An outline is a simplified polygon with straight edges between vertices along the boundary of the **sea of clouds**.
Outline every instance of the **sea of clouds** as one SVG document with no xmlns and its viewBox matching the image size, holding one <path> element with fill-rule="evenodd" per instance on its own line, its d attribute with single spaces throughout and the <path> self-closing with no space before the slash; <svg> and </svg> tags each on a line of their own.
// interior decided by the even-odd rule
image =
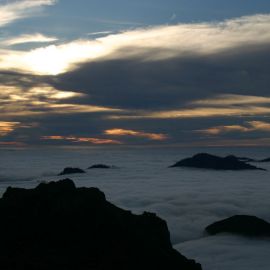
<svg viewBox="0 0 270 270">
<path fill-rule="evenodd" d="M 270 249 L 270 239 L 248 238 L 230 235 L 208 236 L 204 233 L 204 228 L 212 222 L 229 217 L 236 214 L 246 214 L 255 215 L 270 222 L 270 213 L 269 209 L 270 201 L 270 164 L 259 164 L 259 166 L 269 169 L 269 171 L 244 171 L 240 172 L 226 171 L 213 171 L 197 169 L 168 168 L 168 166 L 181 159 L 199 152 L 206 152 L 223 155 L 232 153 L 242 156 L 258 158 L 270 157 L 270 149 L 241 148 L 235 149 L 216 148 L 206 149 L 171 148 L 130 148 L 120 149 L 89 148 L 85 149 L 40 149 L 0 150 L 0 195 L 4 192 L 7 186 L 31 187 L 35 186 L 41 181 L 57 180 L 64 177 L 55 176 L 65 167 L 72 166 L 84 169 L 95 163 L 103 163 L 120 167 L 109 170 L 89 170 L 86 174 L 69 176 L 75 181 L 77 186 L 92 186 L 100 188 L 106 195 L 107 199 L 118 206 L 131 210 L 135 213 L 146 211 L 154 212 L 167 221 L 171 234 L 172 244 L 185 256 L 195 259 L 202 264 L 204 270 L 229 270 L 233 269 L 242 270 L 270 270 L 270 257 L 268 253 Z"/>
</svg>

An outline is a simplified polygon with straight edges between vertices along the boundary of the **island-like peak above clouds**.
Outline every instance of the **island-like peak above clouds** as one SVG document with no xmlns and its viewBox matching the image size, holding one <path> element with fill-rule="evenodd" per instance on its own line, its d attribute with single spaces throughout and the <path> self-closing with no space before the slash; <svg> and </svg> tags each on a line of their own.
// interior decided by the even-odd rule
<svg viewBox="0 0 270 270">
<path fill-rule="evenodd" d="M 205 153 L 201 153 L 193 156 L 194 157 L 184 159 L 171 166 L 172 167 L 185 167 L 202 168 L 206 169 L 225 170 L 265 170 L 249 164 L 232 155 L 225 157 L 221 157 Z"/>
</svg>

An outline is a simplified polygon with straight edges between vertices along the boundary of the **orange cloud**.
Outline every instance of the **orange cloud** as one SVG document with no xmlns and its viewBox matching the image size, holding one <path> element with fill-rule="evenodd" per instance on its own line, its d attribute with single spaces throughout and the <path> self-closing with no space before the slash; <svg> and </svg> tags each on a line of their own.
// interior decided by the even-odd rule
<svg viewBox="0 0 270 270">
<path fill-rule="evenodd" d="M 4 136 L 10 133 L 14 130 L 15 130 L 18 125 L 20 125 L 20 123 L 18 122 L 4 122 L 0 121 L 0 136 Z"/>
<path fill-rule="evenodd" d="M 69 141 L 77 143 L 81 143 L 85 142 L 97 145 L 114 144 L 122 144 L 121 142 L 117 140 L 105 139 L 99 138 L 85 137 L 67 136 L 61 136 L 55 135 L 57 136 L 44 136 L 40 138 L 43 140 L 58 140 Z"/>
<path fill-rule="evenodd" d="M 21 142 L 11 141 L 9 142 L 0 142 L 0 145 L 3 146 L 25 146 L 26 144 Z"/>
<path fill-rule="evenodd" d="M 246 123 L 248 125 L 246 126 L 237 125 L 219 126 L 213 127 L 203 130 L 198 130 L 197 132 L 203 133 L 209 135 L 218 135 L 223 133 L 236 132 L 246 132 L 259 131 L 270 132 L 270 123 L 261 121 L 250 121 Z"/>
<path fill-rule="evenodd" d="M 249 128 L 241 126 L 242 125 L 230 125 L 226 126 L 218 126 L 210 128 L 203 130 L 199 130 L 200 133 L 202 133 L 210 135 L 217 135 L 222 133 L 237 132 L 248 132 L 249 130 Z"/>
<path fill-rule="evenodd" d="M 152 133 L 148 133 L 140 131 L 131 130 L 121 129 L 108 129 L 110 130 L 106 130 L 103 132 L 107 135 L 120 136 L 130 136 L 146 138 L 152 140 L 158 140 L 160 141 L 165 140 L 169 137 L 167 135 L 163 134 Z"/>
<path fill-rule="evenodd" d="M 65 102 L 66 100 L 68 101 L 72 98 L 80 98 L 85 96 L 85 94 L 77 92 L 66 91 L 62 91 L 45 84 L 35 87 L 30 88 L 26 90 L 17 86 L 1 86 L 0 99 L 0 115 L 1 113 L 8 117 L 45 114 L 49 113 L 54 114 L 84 113 L 107 112 L 120 112 L 123 110 L 114 108 L 93 105 L 83 104 L 76 104 L 69 102 Z"/>
</svg>

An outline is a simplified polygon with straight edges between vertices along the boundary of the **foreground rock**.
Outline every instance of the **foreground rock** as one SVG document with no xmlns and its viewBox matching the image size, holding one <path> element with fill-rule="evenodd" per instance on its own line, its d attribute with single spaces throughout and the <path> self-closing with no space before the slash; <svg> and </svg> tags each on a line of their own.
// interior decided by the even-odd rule
<svg viewBox="0 0 270 270">
<path fill-rule="evenodd" d="M 246 236 L 270 236 L 270 223 L 267 222 L 261 219 L 254 216 L 241 215 L 237 215 L 214 223 L 210 225 L 205 229 L 209 234 L 214 235 L 220 233 L 229 233 L 238 234 Z"/>
<path fill-rule="evenodd" d="M 170 167 L 186 167 L 203 168 L 207 169 L 224 170 L 265 170 L 252 165 L 251 165 L 239 160 L 238 158 L 234 156 L 220 157 L 213 155 L 212 155 L 205 153 L 201 153 L 203 154 L 198 154 L 194 156 L 191 158 L 184 159 L 178 162 L 172 166 Z"/>
<path fill-rule="evenodd" d="M 69 167 L 65 168 L 60 174 L 58 174 L 59 176 L 72 174 L 85 173 L 86 173 L 85 171 L 79 168 L 76 168 Z"/>
<path fill-rule="evenodd" d="M 41 184 L 34 189 L 28 189 L 8 188 L 0 202 L 0 214 L 1 218 L 0 227 L 1 234 L 0 257 L 0 268 L 6 270 L 35 270 L 91 270 L 115 269 L 132 270 L 144 269 L 185 270 L 200 270 L 201 266 L 193 261 L 186 258 L 172 248 L 168 229 L 165 221 L 159 218 L 155 214 L 145 213 L 141 215 L 135 215 L 128 211 L 123 210 L 106 201 L 105 195 L 96 188 L 76 188 L 71 180 L 67 179 L 57 182 L 52 182 L 48 184 Z"/>
<path fill-rule="evenodd" d="M 110 169 L 114 167 L 103 164 L 95 164 L 91 166 L 87 169 Z"/>
</svg>

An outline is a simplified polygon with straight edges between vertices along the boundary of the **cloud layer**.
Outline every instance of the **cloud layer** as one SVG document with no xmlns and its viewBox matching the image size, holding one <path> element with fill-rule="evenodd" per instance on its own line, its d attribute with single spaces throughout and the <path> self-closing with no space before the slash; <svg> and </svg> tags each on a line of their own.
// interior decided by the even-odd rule
<svg viewBox="0 0 270 270">
<path fill-rule="evenodd" d="M 2 27 L 8 24 L 12 23 L 17 20 L 33 16 L 35 10 L 38 8 L 45 6 L 54 5 L 56 2 L 56 0 L 15 0 L 0 6 L 0 27 Z"/>
<path fill-rule="evenodd" d="M 135 29 L 88 40 L 83 39 L 70 41 L 65 43 L 59 41 L 50 45 L 22 51 L 4 48 L 0 51 L 1 57 L 0 61 L 2 90 L 1 97 L 7 101 L 1 104 L 0 111 L 4 112 L 4 122 L 38 122 L 43 129 L 33 133 L 36 141 L 43 136 L 56 136 L 103 139 L 104 131 L 118 131 L 105 134 L 109 140 L 115 140 L 116 135 L 125 143 L 147 143 L 152 140 L 161 143 L 178 143 L 186 145 L 201 143 L 203 145 L 223 144 L 259 143 L 268 141 L 269 133 L 268 129 L 253 127 L 254 123 L 268 123 L 270 114 L 269 78 L 270 60 L 270 34 L 267 30 L 270 26 L 270 15 L 256 15 L 220 22 L 170 25 Z M 51 41 L 49 36 L 30 37 L 16 42 L 40 41 Z M 18 130 L 8 135 L 16 139 Z M 27 120 L 23 115 L 31 116 Z"/>
</svg>

